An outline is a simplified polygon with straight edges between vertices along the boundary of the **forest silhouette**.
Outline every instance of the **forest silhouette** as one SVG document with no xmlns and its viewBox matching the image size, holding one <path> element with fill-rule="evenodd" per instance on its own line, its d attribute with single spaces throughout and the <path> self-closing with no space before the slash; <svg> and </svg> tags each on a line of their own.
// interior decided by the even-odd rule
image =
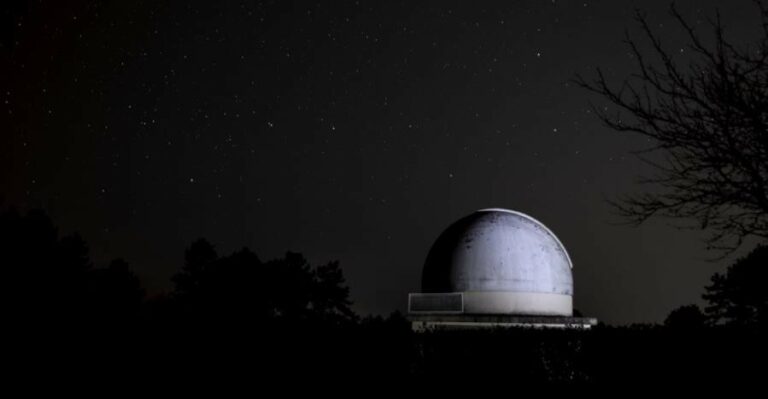
<svg viewBox="0 0 768 399">
<path fill-rule="evenodd" d="M 672 312 L 663 325 L 599 326 L 587 331 L 513 328 L 508 329 L 412 332 L 408 320 L 396 312 L 385 318 L 355 315 L 339 261 L 313 266 L 301 254 L 289 252 L 281 258 L 264 261 L 248 248 L 223 256 L 205 239 L 196 240 L 185 249 L 184 263 L 173 277 L 171 292 L 149 297 L 127 262 L 118 258 L 103 267 L 92 263 L 86 242 L 76 234 L 61 237 L 50 218 L 40 209 L 23 214 L 12 208 L 0 212 L 0 260 L 6 312 L 5 318 L 15 371 L 42 378 L 50 374 L 70 376 L 73 381 L 104 378 L 132 385 L 160 381 L 188 389 L 221 380 L 242 384 L 272 384 L 287 380 L 339 385 L 341 380 L 374 382 L 435 384 L 447 381 L 501 381 L 522 386 L 546 384 L 573 385 L 659 383 L 694 384 L 757 384 L 764 375 L 766 316 L 765 264 L 768 248 L 759 247 L 722 273 L 714 276 L 703 297 L 709 306 L 686 305 Z"/>
</svg>

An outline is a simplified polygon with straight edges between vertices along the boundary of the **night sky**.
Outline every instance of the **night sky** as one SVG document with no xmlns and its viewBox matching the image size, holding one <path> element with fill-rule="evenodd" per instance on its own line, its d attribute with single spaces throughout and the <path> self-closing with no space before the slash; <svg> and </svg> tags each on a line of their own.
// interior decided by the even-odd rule
<svg viewBox="0 0 768 399">
<path fill-rule="evenodd" d="M 65 234 L 78 230 L 89 243 L 97 265 L 123 256 L 141 276 L 151 293 L 169 289 L 169 277 L 183 264 L 183 249 L 197 237 L 207 237 L 223 255 L 247 245 L 266 261 L 290 250 L 304 253 L 314 263 L 340 260 L 358 313 L 387 314 L 406 305 L 407 293 L 419 290 L 422 264 L 433 241 L 448 224 L 478 208 L 501 207 L 525 212 L 542 221 L 558 235 L 574 259 L 576 309 L 610 323 L 660 321 L 676 306 L 696 302 L 711 274 L 732 262 L 734 256 L 712 263 L 698 232 L 678 230 L 662 219 L 637 228 L 620 224 L 606 200 L 646 189 L 636 179 L 651 170 L 629 153 L 651 143 L 604 128 L 590 110 L 590 102 L 601 108 L 605 102 L 568 82 L 578 73 L 590 76 L 598 65 L 616 82 L 633 71 L 633 61 L 622 41 L 625 29 L 640 37 L 632 12 L 640 6 L 664 40 L 664 46 L 686 57 L 685 36 L 667 14 L 668 1 L 562 1 L 434 2 L 396 1 L 376 2 L 136 1 L 12 1 L 4 3 L 0 55 L 0 197 L 6 206 L 45 208 Z M 682 13 L 701 29 L 718 6 L 729 38 L 747 44 L 759 28 L 755 9 L 748 0 L 677 2 Z"/>
</svg>

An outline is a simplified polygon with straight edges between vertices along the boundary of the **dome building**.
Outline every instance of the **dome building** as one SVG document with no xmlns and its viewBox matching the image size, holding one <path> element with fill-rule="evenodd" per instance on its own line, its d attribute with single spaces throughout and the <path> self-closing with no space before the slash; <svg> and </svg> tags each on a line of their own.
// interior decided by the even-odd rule
<svg viewBox="0 0 768 399">
<path fill-rule="evenodd" d="M 510 210 L 494 208 L 479 210 L 453 223 L 436 240 L 429 252 L 422 272 L 422 292 L 409 294 L 408 312 L 414 328 L 418 330 L 433 327 L 469 327 L 518 326 L 587 328 L 597 323 L 594 318 L 573 317 L 573 265 L 566 249 L 553 232 L 540 222 L 525 214 Z"/>
</svg>

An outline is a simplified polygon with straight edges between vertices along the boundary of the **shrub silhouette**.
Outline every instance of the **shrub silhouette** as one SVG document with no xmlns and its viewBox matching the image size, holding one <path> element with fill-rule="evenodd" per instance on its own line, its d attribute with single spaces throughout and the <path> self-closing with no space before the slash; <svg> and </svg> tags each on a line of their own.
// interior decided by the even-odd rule
<svg viewBox="0 0 768 399">
<path fill-rule="evenodd" d="M 682 329 L 697 329 L 704 328 L 707 322 L 707 318 L 705 315 L 697 305 L 685 305 L 674 310 L 668 315 L 664 322 L 664 325 L 671 328 Z"/>
</svg>

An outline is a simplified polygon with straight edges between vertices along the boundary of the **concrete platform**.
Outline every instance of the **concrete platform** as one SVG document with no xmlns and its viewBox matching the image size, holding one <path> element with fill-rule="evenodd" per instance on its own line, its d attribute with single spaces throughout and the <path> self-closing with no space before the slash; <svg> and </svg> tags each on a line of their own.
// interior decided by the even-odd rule
<svg viewBox="0 0 768 399">
<path fill-rule="evenodd" d="M 407 318 L 411 321 L 413 331 L 423 331 L 435 329 L 463 329 L 520 327 L 537 328 L 582 329 L 588 329 L 597 324 L 597 318 L 582 317 L 548 316 L 489 315 L 454 314 L 409 314 Z"/>
</svg>

